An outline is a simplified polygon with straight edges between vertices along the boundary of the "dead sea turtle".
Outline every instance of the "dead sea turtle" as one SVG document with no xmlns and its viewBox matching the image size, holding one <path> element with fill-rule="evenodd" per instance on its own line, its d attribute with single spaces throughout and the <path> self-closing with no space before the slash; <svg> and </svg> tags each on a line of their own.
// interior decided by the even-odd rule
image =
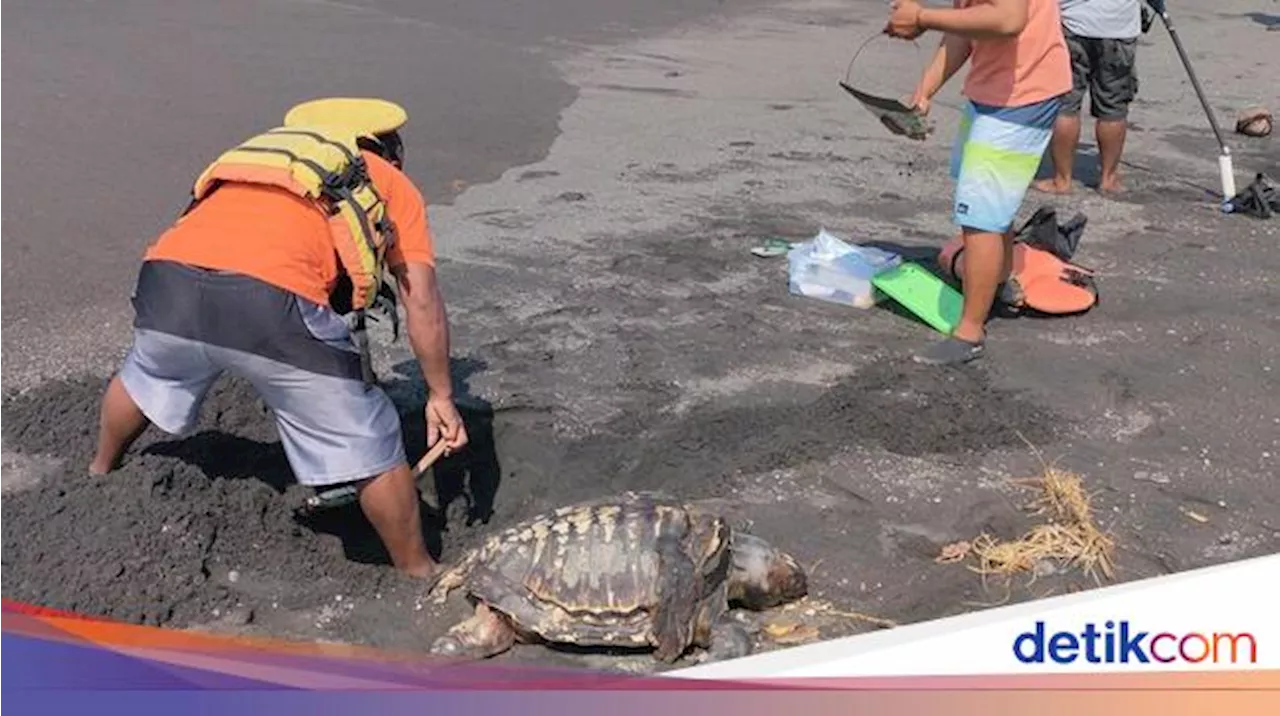
<svg viewBox="0 0 1280 716">
<path fill-rule="evenodd" d="M 436 602 L 443 602 L 451 590 L 464 586 L 476 604 L 474 614 L 438 639 L 430 649 L 435 654 L 482 659 L 502 653 L 519 641 L 595 647 L 652 648 L 655 659 L 673 663 L 691 647 L 704 648 L 712 659 L 732 658 L 750 653 L 750 641 L 743 627 L 727 617 L 730 602 L 752 609 L 765 609 L 806 595 L 808 578 L 793 558 L 757 537 L 732 529 L 728 521 L 706 509 L 653 494 L 627 493 L 620 497 L 582 503 L 536 517 L 495 535 L 448 570 L 431 590 Z"/>
</svg>

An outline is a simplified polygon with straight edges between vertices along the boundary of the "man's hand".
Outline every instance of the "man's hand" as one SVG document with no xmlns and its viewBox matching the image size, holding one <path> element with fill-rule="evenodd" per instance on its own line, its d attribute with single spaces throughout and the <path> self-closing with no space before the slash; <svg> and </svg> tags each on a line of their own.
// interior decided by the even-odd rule
<svg viewBox="0 0 1280 716">
<path fill-rule="evenodd" d="M 929 107 L 932 103 L 928 93 L 922 86 L 915 89 L 915 94 L 911 96 L 911 108 L 923 115 L 929 115 Z"/>
<path fill-rule="evenodd" d="M 894 0 L 891 4 L 891 14 L 884 30 L 885 33 L 901 39 L 912 40 L 924 33 L 924 28 L 920 27 L 919 22 L 921 7 L 916 0 Z"/>
<path fill-rule="evenodd" d="M 931 104 L 931 99 L 923 86 L 919 86 L 915 91 L 910 101 L 910 106 L 916 110 L 922 115 L 928 115 Z"/>
<path fill-rule="evenodd" d="M 425 408 L 425 414 L 427 430 L 426 445 L 429 450 L 438 440 L 443 439 L 446 445 L 444 455 L 449 455 L 463 448 L 469 442 L 466 430 L 460 415 L 451 399 L 439 397 L 430 397 Z"/>
</svg>

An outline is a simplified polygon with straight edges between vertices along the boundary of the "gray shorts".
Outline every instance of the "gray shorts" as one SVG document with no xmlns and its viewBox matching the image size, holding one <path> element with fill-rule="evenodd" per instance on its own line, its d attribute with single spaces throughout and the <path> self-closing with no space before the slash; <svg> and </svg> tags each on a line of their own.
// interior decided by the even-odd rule
<svg viewBox="0 0 1280 716">
<path fill-rule="evenodd" d="M 1080 38 L 1063 28 L 1064 37 L 1070 53 L 1074 88 L 1064 96 L 1061 114 L 1076 115 L 1080 113 L 1085 92 L 1089 93 L 1091 114 L 1095 119 L 1118 120 L 1127 118 L 1129 105 L 1137 95 L 1138 81 L 1136 70 L 1137 39 Z"/>
<path fill-rule="evenodd" d="M 407 461 L 396 407 L 381 389 L 362 381 L 360 358 L 343 318 L 331 310 L 253 278 L 162 261 L 150 261 L 142 266 L 133 300 L 135 310 L 134 341 L 119 374 L 126 390 L 151 422 L 169 434 L 182 435 L 193 430 L 203 399 L 213 382 L 225 372 L 248 380 L 273 412 L 284 450 L 296 479 L 304 485 L 322 486 L 374 477 Z"/>
</svg>

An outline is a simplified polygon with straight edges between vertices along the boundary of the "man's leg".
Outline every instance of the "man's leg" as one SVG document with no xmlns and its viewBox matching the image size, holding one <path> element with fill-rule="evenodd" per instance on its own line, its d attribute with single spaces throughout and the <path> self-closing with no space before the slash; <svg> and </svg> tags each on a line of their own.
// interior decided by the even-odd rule
<svg viewBox="0 0 1280 716">
<path fill-rule="evenodd" d="M 943 365 L 963 363 L 980 357 L 984 349 L 986 324 L 1001 284 L 1008 279 L 1012 265 L 1012 242 L 1007 233 L 999 233 L 964 227 L 961 233 L 964 249 L 954 266 L 963 286 L 961 317 L 949 337 L 914 357 L 917 362 L 934 365 Z"/>
<path fill-rule="evenodd" d="M 420 511 L 420 496 L 411 471 L 407 464 L 402 464 L 360 485 L 360 505 L 367 518 L 373 526 L 387 550 L 395 567 L 413 576 L 429 579 L 435 575 L 438 565 L 429 555 L 423 538 Z"/>
<path fill-rule="evenodd" d="M 127 392 L 119 376 L 114 376 L 108 385 L 101 404 L 97 449 L 89 468 L 90 475 L 102 475 L 116 468 L 122 455 L 141 435 L 149 425 L 149 421 Z"/>
<path fill-rule="evenodd" d="M 1098 67 L 1092 93 L 1091 109 L 1096 121 L 1095 133 L 1100 155 L 1100 176 L 1099 191 L 1105 194 L 1117 193 L 1124 190 L 1119 175 L 1119 165 L 1127 133 L 1127 121 L 1128 109 L 1137 92 L 1136 60 L 1136 40 L 1103 39 L 1097 41 Z"/>
<path fill-rule="evenodd" d="M 414 576 L 430 578 L 439 570 L 427 551 L 420 516 L 420 496 L 406 457 L 400 419 L 394 404 L 383 390 L 363 381 L 361 361 L 345 321 L 333 311 L 280 290 L 244 279 L 227 279 L 245 281 L 244 289 L 236 292 L 237 300 L 262 317 L 259 324 L 249 325 L 250 319 L 238 322 L 237 334 L 219 342 L 227 346 L 240 335 L 249 335 L 253 352 L 210 347 L 210 354 L 218 365 L 249 380 L 274 414 L 286 457 L 298 483 L 317 489 L 358 482 L 360 506 L 382 542 L 395 567 Z"/>
<path fill-rule="evenodd" d="M 207 360 L 201 343 L 178 335 L 188 330 L 196 319 L 200 288 L 195 269 L 165 262 L 146 262 L 140 270 L 133 301 L 136 313 L 133 343 L 119 371 L 109 383 L 102 400 L 97 448 L 88 470 L 91 475 L 105 474 L 116 468 L 123 455 L 151 423 L 170 435 L 183 434 L 194 425 L 204 395 L 219 373 Z"/>
<path fill-rule="evenodd" d="M 145 329 L 136 329 L 133 345 L 119 372 L 109 383 L 102 401 L 97 449 L 89 468 L 90 475 L 103 475 L 115 469 L 124 453 L 152 423 L 170 436 L 183 434 L 194 426 L 204 395 L 219 373 L 205 358 L 202 347 L 195 341 Z"/>
<path fill-rule="evenodd" d="M 963 232 L 965 251 L 962 316 L 952 335 L 957 339 L 973 344 L 980 344 L 985 336 L 985 326 L 1000 283 L 1008 278 L 1009 262 L 1007 247 L 1012 248 L 1004 234 L 965 228 Z"/>
<path fill-rule="evenodd" d="M 985 325 L 1000 283 L 1007 279 L 1012 266 L 1012 245 L 1008 233 L 1049 141 L 1060 102 L 1054 99 L 1026 107 L 1000 108 L 968 106 L 953 156 L 953 172 L 957 181 L 953 219 L 962 229 L 964 238 L 962 315 L 951 336 L 916 357 L 919 362 L 936 365 L 963 363 L 981 356 L 985 337 Z"/>
<path fill-rule="evenodd" d="M 1064 35 L 1071 59 L 1073 82 L 1072 90 L 1063 97 L 1062 105 L 1054 125 L 1049 154 L 1054 172 L 1052 177 L 1034 182 L 1033 187 L 1039 191 L 1055 194 L 1067 194 L 1071 192 L 1073 183 L 1074 160 L 1081 131 L 1081 112 L 1084 95 L 1088 88 L 1091 71 L 1091 62 L 1084 41 L 1064 29 Z"/>
<path fill-rule="evenodd" d="M 1073 187 L 1074 159 L 1081 131 L 1081 119 L 1079 113 L 1069 114 L 1064 112 L 1056 119 L 1050 146 L 1050 156 L 1054 172 L 1052 177 L 1036 181 L 1033 187 L 1042 192 L 1056 194 L 1069 194 Z"/>
<path fill-rule="evenodd" d="M 1104 193 L 1118 193 L 1123 191 L 1123 186 L 1119 177 L 1118 169 L 1127 132 L 1127 121 L 1123 119 L 1116 120 L 1098 120 L 1095 127 L 1100 156 L 1101 172 L 1099 190 Z"/>
<path fill-rule="evenodd" d="M 385 392 L 356 380 L 313 374 L 240 355 L 230 370 L 248 376 L 274 412 L 286 455 L 298 482 L 317 489 L 358 481 L 360 507 L 382 542 L 395 567 L 411 575 L 424 578 L 433 577 L 439 568 L 426 549 L 420 514 L 421 497 L 405 455 L 399 415 Z"/>
</svg>

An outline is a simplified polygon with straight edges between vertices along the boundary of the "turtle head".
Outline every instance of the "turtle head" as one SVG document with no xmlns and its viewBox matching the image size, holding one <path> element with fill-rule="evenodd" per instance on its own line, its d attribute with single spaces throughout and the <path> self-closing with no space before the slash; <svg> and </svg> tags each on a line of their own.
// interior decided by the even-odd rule
<svg viewBox="0 0 1280 716">
<path fill-rule="evenodd" d="M 732 562 L 728 580 L 729 600 L 755 610 L 765 609 L 798 599 L 807 594 L 807 578 L 805 572 L 793 558 L 759 537 L 736 531 L 732 539 Z"/>
</svg>

